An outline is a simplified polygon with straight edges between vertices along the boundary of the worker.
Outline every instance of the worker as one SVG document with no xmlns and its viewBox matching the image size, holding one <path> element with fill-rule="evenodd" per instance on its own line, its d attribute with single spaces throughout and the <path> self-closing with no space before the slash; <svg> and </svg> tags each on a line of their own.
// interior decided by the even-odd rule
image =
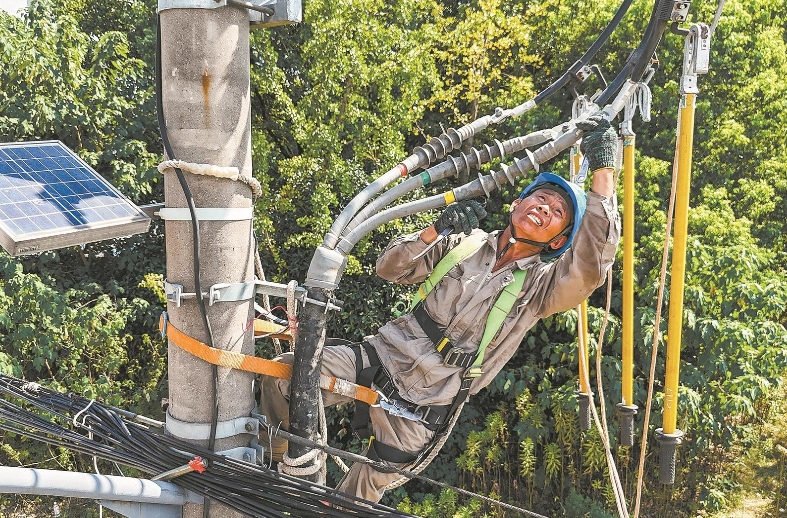
<svg viewBox="0 0 787 518">
<path fill-rule="evenodd" d="M 375 267 L 380 277 L 401 284 L 421 284 L 444 257 L 462 242 L 480 234 L 479 245 L 438 279 L 433 279 L 434 288 L 410 312 L 383 325 L 375 335 L 366 337 L 362 343 L 324 347 L 322 373 L 376 388 L 387 403 L 380 406 L 356 403 L 354 426 L 368 444 L 367 456 L 401 468 L 411 468 L 421 452 L 446 430 L 446 424 L 465 400 L 489 384 L 514 354 L 527 333 L 541 318 L 576 307 L 604 282 L 615 255 L 621 229 L 615 194 L 614 159 L 617 147 L 617 133 L 600 113 L 576 124 L 584 133 L 581 148 L 592 174 L 590 193 L 552 173 L 541 173 L 510 206 L 510 222 L 505 229 L 485 235 L 477 228 L 486 211 L 475 199 L 448 205 L 433 225 L 422 231 L 394 238 L 380 256 Z M 372 502 L 380 501 L 386 486 L 400 476 L 356 462 L 336 488 Z M 262 376 L 260 409 L 273 426 L 289 427 L 289 380 Z M 506 286 L 513 283 L 517 275 L 524 279 L 494 338 L 482 353 L 478 350 L 493 306 Z M 264 446 L 269 439 L 276 457 L 286 451 L 287 442 L 275 436 L 261 441 Z M 448 227 L 454 232 L 422 257 L 414 259 Z M 353 400 L 323 391 L 325 406 Z M 292 352 L 277 359 L 292 364 Z"/>
</svg>

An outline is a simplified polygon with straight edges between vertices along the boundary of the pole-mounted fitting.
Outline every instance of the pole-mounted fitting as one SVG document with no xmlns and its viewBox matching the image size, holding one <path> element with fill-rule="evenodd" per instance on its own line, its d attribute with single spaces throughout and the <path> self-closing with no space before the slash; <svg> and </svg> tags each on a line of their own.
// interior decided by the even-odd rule
<svg viewBox="0 0 787 518">
<path fill-rule="evenodd" d="M 670 434 L 664 433 L 662 427 L 655 430 L 656 439 L 660 444 L 659 471 L 659 477 L 660 483 L 670 485 L 674 484 L 675 480 L 676 466 L 676 452 L 677 446 L 681 444 L 684 433 L 678 430 Z"/>
<path fill-rule="evenodd" d="M 697 75 L 702 74 L 706 74 L 709 70 L 709 62 L 711 31 L 709 27 L 703 23 L 696 23 L 689 29 L 685 39 L 684 48 L 683 73 L 682 72 L 680 94 L 694 94 L 699 93 L 697 82 Z"/>
<path fill-rule="evenodd" d="M 228 6 L 249 10 L 250 29 L 271 27 L 281 25 L 298 23 L 302 22 L 302 0 L 159 0 L 157 10 L 159 12 L 170 9 L 213 9 Z"/>
<path fill-rule="evenodd" d="M 319 246 L 316 250 L 309 267 L 304 284 L 308 287 L 315 287 L 327 290 L 332 290 L 338 287 L 342 275 L 347 263 L 347 256 L 343 254 L 338 250 L 332 250 L 324 246 Z"/>
<path fill-rule="evenodd" d="M 591 423 L 590 394 L 578 391 L 576 393 L 578 405 L 579 407 L 578 418 L 580 430 L 587 431 L 591 428 Z"/>
<path fill-rule="evenodd" d="M 621 446 L 634 446 L 634 417 L 637 413 L 638 409 L 638 405 L 626 405 L 623 403 L 619 403 L 616 405 L 618 410 L 621 436 Z"/>
</svg>

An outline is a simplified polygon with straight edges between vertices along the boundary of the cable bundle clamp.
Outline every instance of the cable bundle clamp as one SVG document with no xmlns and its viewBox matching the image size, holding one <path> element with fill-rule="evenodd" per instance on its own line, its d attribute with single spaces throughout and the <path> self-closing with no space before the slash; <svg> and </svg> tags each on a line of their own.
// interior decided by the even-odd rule
<svg viewBox="0 0 787 518">
<path fill-rule="evenodd" d="M 211 286 L 208 292 L 204 292 L 202 296 L 207 299 L 210 306 L 218 302 L 233 302 L 252 299 L 257 294 L 265 294 L 280 297 L 287 297 L 288 285 L 266 281 L 254 280 L 249 282 L 239 283 L 218 283 Z M 196 298 L 196 292 L 185 292 L 183 285 L 170 282 L 164 279 L 164 289 L 167 302 L 171 303 L 180 308 L 183 300 Z M 294 298 L 301 304 L 311 303 L 321 306 L 326 306 L 326 303 L 307 297 L 307 289 L 297 285 L 294 289 Z M 341 302 L 333 299 L 327 302 L 327 309 L 336 310 L 341 310 Z"/>
</svg>

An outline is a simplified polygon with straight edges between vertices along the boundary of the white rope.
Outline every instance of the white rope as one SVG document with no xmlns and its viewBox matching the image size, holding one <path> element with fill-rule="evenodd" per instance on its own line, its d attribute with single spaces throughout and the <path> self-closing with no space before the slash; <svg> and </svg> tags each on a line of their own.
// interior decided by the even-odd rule
<svg viewBox="0 0 787 518">
<path fill-rule="evenodd" d="M 283 455 L 283 462 L 278 465 L 279 472 L 295 476 L 303 476 L 319 473 L 322 484 L 326 480 L 327 468 L 327 453 L 323 450 L 317 449 L 313 449 L 300 457 L 293 459 L 285 452 Z M 315 442 L 319 445 L 323 447 L 327 446 L 327 426 L 325 416 L 325 410 L 322 397 L 322 391 L 318 391 L 318 403 L 319 425 L 318 435 Z M 331 455 L 332 457 L 346 473 L 349 469 L 341 460 L 338 456 Z M 301 466 L 313 461 L 313 465 L 303 468 Z"/>
<path fill-rule="evenodd" d="M 158 171 L 162 174 L 169 169 L 180 169 L 195 174 L 228 179 L 234 181 L 238 181 L 249 186 L 252 191 L 252 195 L 255 199 L 262 195 L 262 190 L 260 182 L 252 177 L 241 175 L 238 168 L 233 166 L 218 166 L 210 164 L 200 164 L 187 162 L 179 160 L 165 160 L 158 165 Z"/>
<path fill-rule="evenodd" d="M 592 391 L 587 387 L 581 387 L 581 390 L 588 390 L 589 406 L 597 429 L 604 448 L 609 474 L 610 481 L 613 491 L 619 516 L 623 518 L 629 518 L 629 513 L 626 504 L 624 490 L 612 453 L 606 416 L 606 410 L 602 376 L 601 356 L 604 336 L 610 312 L 612 279 L 611 270 L 607 271 L 607 280 L 606 307 L 597 343 L 596 356 L 596 372 L 597 388 L 601 410 L 601 419 L 596 408 Z M 585 350 L 582 344 L 582 329 L 578 329 L 578 357 L 579 367 L 583 372 L 584 378 L 589 380 L 589 370 Z"/>
<path fill-rule="evenodd" d="M 298 284 L 296 280 L 291 280 L 287 285 L 286 297 L 287 303 L 287 315 L 290 323 L 291 333 L 293 338 L 292 343 L 292 349 L 294 349 L 298 334 L 297 313 L 297 302 L 295 295 Z"/>
<path fill-rule="evenodd" d="M 312 449 L 303 455 L 294 459 L 290 457 L 286 451 L 283 454 L 283 462 L 278 464 L 278 468 L 279 472 L 294 476 L 303 476 L 316 474 L 323 468 L 324 464 L 320 462 L 320 450 Z M 314 462 L 311 466 L 305 467 L 300 467 L 310 462 Z"/>
</svg>

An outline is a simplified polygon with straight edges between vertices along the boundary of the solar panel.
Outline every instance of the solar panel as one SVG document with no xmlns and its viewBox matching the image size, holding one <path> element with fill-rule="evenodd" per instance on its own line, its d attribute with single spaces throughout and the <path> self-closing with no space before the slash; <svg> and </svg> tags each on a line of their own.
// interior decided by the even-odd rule
<svg viewBox="0 0 787 518">
<path fill-rule="evenodd" d="M 79 244 L 126 236 L 147 231 L 151 219 L 146 214 L 119 192 L 73 152 L 59 141 L 43 141 L 39 142 L 0 143 L 0 243 L 7 252 L 15 256 L 34 253 Z"/>
</svg>

